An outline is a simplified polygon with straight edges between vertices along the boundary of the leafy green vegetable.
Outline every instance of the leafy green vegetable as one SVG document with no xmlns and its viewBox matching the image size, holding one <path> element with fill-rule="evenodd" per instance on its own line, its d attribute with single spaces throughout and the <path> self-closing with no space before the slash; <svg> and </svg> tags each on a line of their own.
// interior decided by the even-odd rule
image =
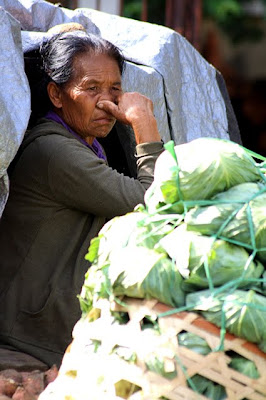
<svg viewBox="0 0 266 400">
<path fill-rule="evenodd" d="M 138 298 L 154 298 L 169 306 L 200 312 L 208 320 L 221 327 L 221 334 L 226 330 L 251 342 L 257 343 L 266 352 L 266 272 L 262 264 L 266 258 L 266 186 L 265 167 L 255 163 L 250 152 L 233 142 L 210 138 L 202 138 L 183 145 L 175 146 L 170 141 L 166 146 L 167 150 L 157 159 L 154 181 L 145 196 L 145 206 L 140 206 L 133 212 L 110 220 L 92 241 L 86 259 L 92 264 L 86 275 L 80 298 L 81 311 L 92 320 L 98 319 L 100 311 L 97 304 L 98 299 L 121 302 L 123 296 Z M 158 320 L 146 315 L 141 322 L 142 333 L 151 334 L 143 353 L 117 346 L 112 353 L 128 362 L 139 360 L 145 363 L 147 368 L 169 379 L 176 377 L 178 368 L 165 357 L 165 353 L 152 342 L 152 336 L 160 337 L 160 325 Z M 227 397 L 224 387 L 199 375 L 190 377 L 177 354 L 173 354 L 170 361 L 175 360 L 183 371 L 189 385 L 195 392 L 214 400 L 222 400 Z M 190 332 L 178 333 L 179 346 L 184 346 L 200 354 L 208 354 L 212 350 L 204 339 Z M 230 366 L 254 379 L 258 377 L 256 366 L 248 360 L 232 356 Z M 115 324 L 128 324 L 129 313 L 111 312 Z M 120 380 L 118 387 L 129 392 L 135 390 L 130 383 Z"/>
<path fill-rule="evenodd" d="M 229 365 L 230 367 L 247 376 L 253 379 L 257 379 L 261 376 L 260 375 L 256 366 L 254 362 L 243 357 L 239 356 L 233 356 Z"/>
<path fill-rule="evenodd" d="M 132 212 L 120 217 L 114 218 L 104 225 L 97 238 L 92 241 L 87 257 L 92 262 L 92 266 L 87 272 L 81 294 L 79 298 L 82 310 L 85 314 L 91 310 L 94 300 L 125 295 L 138 298 L 156 298 L 167 305 L 174 306 L 185 305 L 184 293 L 181 288 L 182 278 L 174 263 L 158 244 L 160 238 L 173 229 L 164 219 L 150 217 L 146 212 Z M 157 250 L 153 249 L 157 246 Z"/>
<path fill-rule="evenodd" d="M 113 290 L 115 295 L 126 295 L 131 297 L 144 298 L 146 297 L 155 298 L 168 305 L 177 306 L 184 305 L 184 294 L 181 288 L 182 278 L 174 263 L 169 259 L 167 255 L 163 253 L 159 253 L 154 250 L 141 247 L 136 247 L 132 246 L 117 252 L 116 254 L 112 254 L 108 273 L 112 284 Z M 128 267 L 125 269 L 125 264 Z"/>
<path fill-rule="evenodd" d="M 242 287 L 250 287 L 250 284 L 254 285 L 254 279 L 260 278 L 264 270 L 263 264 L 250 260 L 249 254 L 244 248 L 227 242 L 223 240 L 215 240 L 211 237 L 202 235 L 196 232 L 186 231 L 186 225 L 184 224 L 177 227 L 177 228 L 160 240 L 160 244 L 175 262 L 178 270 L 184 278 L 183 287 L 185 291 L 195 290 L 195 288 L 205 288 L 215 286 L 220 286 L 234 280 L 238 280 L 235 286 Z M 249 282 L 252 277 L 252 283 Z"/>
<path fill-rule="evenodd" d="M 191 293 L 186 296 L 186 304 L 194 310 L 200 311 L 205 318 L 219 327 L 222 326 L 224 320 L 225 328 L 231 333 L 237 336 L 257 344 L 264 352 L 266 348 L 266 297 L 259 294 L 252 290 L 247 291 L 237 290 L 233 293 L 225 292 L 211 292 L 210 290 L 198 291 L 200 292 Z"/>
<path fill-rule="evenodd" d="M 181 288 L 182 278 L 174 263 L 169 258 L 166 253 L 158 252 L 154 250 L 139 246 L 131 245 L 121 249 L 117 248 L 109 254 L 108 262 L 103 267 L 94 265 L 87 272 L 81 296 L 81 301 L 89 306 L 84 308 L 87 313 L 92 306 L 93 299 L 106 298 L 125 295 L 130 297 L 141 298 L 155 298 L 164 303 L 171 306 L 180 306 L 184 305 L 185 299 L 184 293 Z"/>
<path fill-rule="evenodd" d="M 220 385 L 198 374 L 197 374 L 192 377 L 188 379 L 188 386 L 190 386 L 193 391 L 206 397 L 212 400 L 223 400 L 227 398 L 226 392 L 223 386 Z"/>
<path fill-rule="evenodd" d="M 209 380 L 206 390 L 203 393 L 206 397 L 212 400 L 223 400 L 227 398 L 227 395 L 225 390 L 224 387 Z"/>
<path fill-rule="evenodd" d="M 188 230 L 193 230 L 205 235 L 214 235 L 219 232 L 218 238 L 220 236 L 238 241 L 243 246 L 248 245 L 251 250 L 255 247 L 259 249 L 264 247 L 265 251 L 258 251 L 257 256 L 261 261 L 266 263 L 266 185 L 258 183 L 244 183 L 235 186 L 224 192 L 218 194 L 212 198 L 214 204 L 206 206 L 200 206 L 192 208 L 185 216 L 185 220 Z"/>
<path fill-rule="evenodd" d="M 135 363 L 137 359 L 137 355 L 135 351 L 134 351 L 130 348 L 129 347 L 115 346 L 115 348 L 113 348 L 112 352 L 119 356 L 122 359 L 131 363 Z"/>
<path fill-rule="evenodd" d="M 210 353 L 211 349 L 207 343 L 206 340 L 199 336 L 191 332 L 183 332 L 178 335 L 178 341 L 179 345 L 190 349 L 198 354 L 206 355 Z"/>
<path fill-rule="evenodd" d="M 211 349 L 207 343 L 205 339 L 191 332 L 183 332 L 178 335 L 178 341 L 179 345 L 187 348 L 193 351 L 198 354 L 206 355 L 210 353 Z M 256 366 L 254 362 L 235 353 L 230 356 L 231 360 L 229 364 L 229 367 L 249 377 L 255 379 L 259 379 L 260 375 Z M 206 383 L 205 379 L 199 375 L 195 376 L 194 384 L 198 387 L 202 387 L 202 382 L 204 387 L 203 391 L 205 391 L 208 385 L 204 386 Z M 203 382 L 200 380 L 203 379 Z"/>
<path fill-rule="evenodd" d="M 191 377 L 187 376 L 187 381 L 192 390 L 209 398 L 213 400 L 222 400 L 226 398 L 226 393 L 224 387 L 198 374 Z M 212 351 L 205 339 L 191 332 L 185 332 L 178 334 L 178 341 L 179 345 L 187 348 L 199 354 L 206 355 Z M 184 368 L 185 377 L 187 373 Z"/>
<path fill-rule="evenodd" d="M 136 211 L 120 216 L 116 217 L 107 222 L 100 231 L 96 238 L 92 239 L 88 253 L 85 258 L 91 262 L 98 265 L 104 265 L 109 258 L 110 254 L 117 250 L 125 248 L 131 244 L 135 246 L 140 246 L 152 249 L 164 235 L 173 229 L 171 225 L 165 219 L 162 221 L 149 215 L 146 211 Z"/>
<path fill-rule="evenodd" d="M 145 363 L 148 369 L 168 379 L 173 379 L 177 376 L 177 372 L 176 369 L 169 371 L 166 368 L 164 359 L 154 353 L 152 353 L 145 357 Z"/>
<path fill-rule="evenodd" d="M 174 147 L 176 158 L 169 151 L 165 151 L 160 155 L 155 164 L 154 181 L 145 194 L 145 203 L 150 213 L 155 213 L 159 211 L 161 207 L 166 206 L 166 212 L 181 213 L 184 211 L 184 204 L 189 207 L 192 206 L 186 201 L 209 199 L 210 197 L 231 187 L 244 182 L 255 182 L 260 180 L 262 175 L 261 171 L 252 158 L 244 148 L 233 142 L 215 138 L 200 138 L 187 143 L 180 145 Z"/>
</svg>

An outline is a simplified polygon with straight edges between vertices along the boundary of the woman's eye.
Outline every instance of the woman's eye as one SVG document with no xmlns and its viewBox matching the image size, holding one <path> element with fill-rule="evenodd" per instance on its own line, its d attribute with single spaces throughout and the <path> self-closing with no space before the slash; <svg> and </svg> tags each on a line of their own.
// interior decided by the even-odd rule
<svg viewBox="0 0 266 400">
<path fill-rule="evenodd" d="M 121 88 L 117 87 L 113 87 L 112 90 L 115 91 L 121 91 Z"/>
<path fill-rule="evenodd" d="M 88 90 L 92 92 L 96 92 L 97 91 L 97 87 L 95 86 L 91 86 L 93 87 L 89 87 Z"/>
</svg>

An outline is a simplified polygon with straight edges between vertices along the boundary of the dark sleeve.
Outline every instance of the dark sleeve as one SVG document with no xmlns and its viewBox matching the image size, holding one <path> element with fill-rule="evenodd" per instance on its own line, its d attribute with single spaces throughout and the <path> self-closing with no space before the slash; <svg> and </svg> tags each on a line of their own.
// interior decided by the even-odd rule
<svg viewBox="0 0 266 400">
<path fill-rule="evenodd" d="M 122 215 L 133 210 L 136 205 L 144 202 L 144 194 L 146 190 L 152 183 L 155 162 L 159 155 L 163 150 L 163 146 L 161 142 L 147 143 L 136 146 L 137 168 L 137 178 L 135 179 L 124 175 L 106 165 L 104 161 L 98 158 L 90 149 L 76 141 L 71 141 L 71 145 L 66 146 L 62 146 L 50 157 L 48 169 L 48 181 L 52 192 L 56 200 L 68 207 L 77 209 L 100 216 L 111 218 L 117 215 Z"/>
</svg>

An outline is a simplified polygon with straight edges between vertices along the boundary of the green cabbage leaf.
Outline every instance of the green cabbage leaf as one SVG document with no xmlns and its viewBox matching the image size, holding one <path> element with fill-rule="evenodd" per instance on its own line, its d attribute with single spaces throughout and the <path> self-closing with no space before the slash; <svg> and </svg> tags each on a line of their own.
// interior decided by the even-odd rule
<svg viewBox="0 0 266 400">
<path fill-rule="evenodd" d="M 216 138 L 205 138 L 196 139 L 188 143 L 174 146 L 174 154 L 167 150 L 162 153 L 156 161 L 154 175 L 154 180 L 152 184 L 145 194 L 145 203 L 150 213 L 163 212 L 172 213 L 183 213 L 184 209 L 184 201 L 189 208 L 189 201 L 208 199 L 216 194 L 224 191 L 238 184 L 246 182 L 255 182 L 262 179 L 262 172 L 245 148 L 233 142 Z"/>
<path fill-rule="evenodd" d="M 137 298 L 154 298 L 170 306 L 182 306 L 185 302 L 185 294 L 181 288 L 183 279 L 176 266 L 165 251 L 156 245 L 163 236 L 173 229 L 165 220 L 151 218 L 144 212 L 136 211 L 123 216 L 114 218 L 104 225 L 98 236 L 92 240 L 88 253 L 86 257 L 92 264 L 85 276 L 85 281 L 79 297 L 82 311 L 86 313 L 90 311 L 94 302 L 101 298 L 113 298 L 124 295 Z"/>
<path fill-rule="evenodd" d="M 206 341 L 206 340 L 192 332 L 184 332 L 179 334 L 178 335 L 178 343 L 179 345 L 187 348 L 197 353 L 197 354 L 206 355 L 210 353 L 211 349 Z"/>
<path fill-rule="evenodd" d="M 185 302 L 185 296 L 182 287 L 182 278 L 173 261 L 169 258 L 167 254 L 143 247 L 130 245 L 124 248 L 118 249 L 110 253 L 108 262 L 103 266 L 93 265 L 87 272 L 81 294 L 81 303 L 83 311 L 87 312 L 90 311 L 94 301 L 103 298 L 113 299 L 117 296 L 125 296 L 137 298 L 154 298 L 167 305 L 176 307 L 183 306 Z"/>
<path fill-rule="evenodd" d="M 122 216 L 115 217 L 106 223 L 99 232 L 98 236 L 92 239 L 88 252 L 85 258 L 92 263 L 99 265 L 104 265 L 109 259 L 110 254 L 115 251 L 122 249 L 132 244 L 135 246 L 141 246 L 149 249 L 153 249 L 162 237 L 173 229 L 172 227 L 165 218 L 155 217 L 150 216 L 144 209 L 140 211 L 137 210 L 126 214 Z"/>
<path fill-rule="evenodd" d="M 193 310 L 198 311 L 209 321 L 220 327 L 226 328 L 227 331 L 250 342 L 258 344 L 262 351 L 266 352 L 266 297 L 259 294 L 252 290 L 245 291 L 236 289 L 233 293 L 216 291 L 204 290 L 188 294 L 186 297 L 186 303 L 189 308 Z"/>
<path fill-rule="evenodd" d="M 178 270 L 184 279 L 182 287 L 186 291 L 200 290 L 204 288 L 221 286 L 229 282 L 235 281 L 236 287 L 243 287 L 247 288 L 253 286 L 257 279 L 261 277 L 264 271 L 263 265 L 259 262 L 250 259 L 250 255 L 243 247 L 232 244 L 220 239 L 216 240 L 211 237 L 199 234 L 200 233 L 186 230 L 186 224 L 182 224 L 160 240 L 160 245 L 169 255 L 175 262 Z"/>
<path fill-rule="evenodd" d="M 262 262 L 266 263 L 266 185 L 258 183 L 244 183 L 235 186 L 224 192 L 218 194 L 212 198 L 211 205 L 194 207 L 186 214 L 185 221 L 187 225 L 187 229 L 195 231 L 205 235 L 215 235 L 237 241 L 243 246 L 247 245 L 247 249 L 251 252 L 254 248 L 258 250 L 256 255 Z"/>
<path fill-rule="evenodd" d="M 227 397 L 225 389 L 223 386 L 216 383 L 200 375 L 197 374 L 192 377 L 188 383 L 188 384 L 195 392 L 205 396 L 207 398 L 213 400 L 223 400 L 227 399 Z"/>
<path fill-rule="evenodd" d="M 243 374 L 253 379 L 257 379 L 261 376 L 260 375 L 256 366 L 254 362 L 245 358 L 241 356 L 233 356 L 229 365 L 230 367 Z"/>
</svg>

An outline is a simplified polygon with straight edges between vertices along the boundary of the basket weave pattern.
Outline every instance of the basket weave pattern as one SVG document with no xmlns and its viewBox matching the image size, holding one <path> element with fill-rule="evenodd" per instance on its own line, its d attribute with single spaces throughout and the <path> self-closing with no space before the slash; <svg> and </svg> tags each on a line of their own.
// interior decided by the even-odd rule
<svg viewBox="0 0 266 400">
<path fill-rule="evenodd" d="M 266 399 L 266 354 L 259 350 L 257 346 L 235 336 L 230 334 L 226 333 L 224 343 L 224 351 L 211 352 L 207 355 L 198 354 L 187 348 L 179 346 L 176 339 L 178 333 L 185 331 L 193 333 L 206 340 L 211 349 L 218 348 L 220 341 L 220 329 L 208 322 L 197 314 L 190 312 L 184 312 L 159 318 L 159 325 L 163 335 L 168 336 L 168 345 L 178 357 L 185 368 L 187 373 L 177 364 L 178 377 L 170 381 L 158 376 L 154 379 L 149 379 L 150 373 L 146 374 L 148 379 L 151 392 L 156 394 L 157 398 L 164 396 L 172 400 L 183 399 L 206 399 L 206 397 L 200 395 L 191 390 L 187 384 L 187 376 L 191 377 L 198 374 L 224 386 L 226 390 L 228 400 L 236 400 L 246 399 L 259 400 Z M 141 321 L 145 315 L 153 314 L 158 315 L 168 310 L 168 307 L 153 300 L 149 301 L 133 299 L 127 299 L 126 302 L 130 320 L 129 324 L 135 324 L 136 328 L 140 325 Z M 236 371 L 228 366 L 230 359 L 225 353 L 230 350 L 254 362 L 260 374 L 260 379 L 252 379 Z M 123 310 L 123 307 L 115 305 L 115 309 Z M 177 363 L 171 356 L 168 361 Z M 128 377 L 130 381 L 133 377 Z"/>
<path fill-rule="evenodd" d="M 216 349 L 220 343 L 220 329 L 193 312 L 185 312 L 164 316 L 159 315 L 172 309 L 156 300 L 145 300 L 124 298 L 122 305 L 111 303 L 111 310 L 109 301 L 101 300 L 97 305 L 102 315 L 92 323 L 85 319 L 81 319 L 76 325 L 73 332 L 74 339 L 65 354 L 57 379 L 47 387 L 39 400 L 59 400 L 63 399 L 86 400 L 112 400 L 126 398 L 133 400 L 155 400 L 165 398 L 172 400 L 202 400 L 207 398 L 191 389 L 187 380 L 197 374 L 224 386 L 228 400 L 266 400 L 266 354 L 259 350 L 257 346 L 226 332 L 224 340 L 224 351 L 212 351 L 206 355 L 202 355 L 178 344 L 177 335 L 182 332 L 191 332 L 205 339 L 211 349 Z M 232 351 L 254 362 L 260 375 L 259 379 L 252 379 L 229 367 L 230 360 L 227 351 Z M 164 361 L 165 371 L 177 371 L 175 379 L 168 379 L 148 369 L 144 359 L 152 352 L 159 354 Z M 148 316 L 156 320 L 159 314 L 158 322 L 161 334 L 150 336 L 147 331 L 141 329 L 142 321 Z M 116 384 L 122 381 L 126 381 L 141 388 L 137 391 L 132 391 L 120 398 L 116 391 Z M 126 361 L 112 351 L 117 347 L 137 353 L 137 359 L 133 362 Z M 128 313 L 129 321 L 125 324 L 114 324 L 111 311 Z M 97 352 L 89 350 L 91 342 L 96 342 L 101 344 Z"/>
</svg>

